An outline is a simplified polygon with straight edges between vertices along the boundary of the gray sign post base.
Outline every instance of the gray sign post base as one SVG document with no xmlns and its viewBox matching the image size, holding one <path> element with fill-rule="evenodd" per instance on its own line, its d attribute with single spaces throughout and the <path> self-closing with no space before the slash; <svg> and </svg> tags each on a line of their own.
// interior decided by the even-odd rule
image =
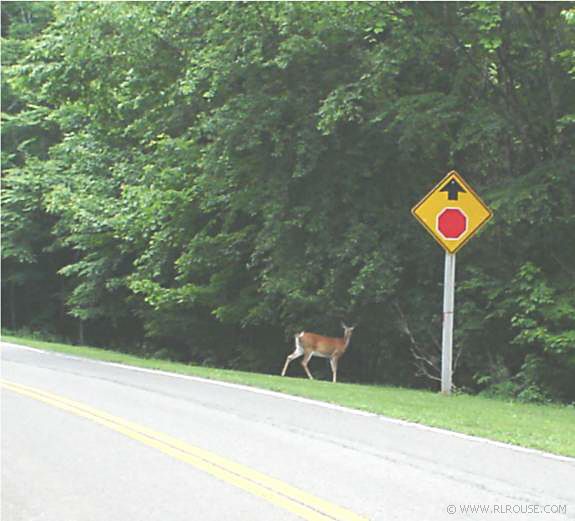
<svg viewBox="0 0 575 521">
<path fill-rule="evenodd" d="M 454 303 L 455 273 L 455 254 L 446 252 L 445 261 L 444 289 L 443 312 L 442 354 L 441 377 L 441 394 L 450 395 L 452 387 L 452 357 L 453 335 Z"/>
</svg>

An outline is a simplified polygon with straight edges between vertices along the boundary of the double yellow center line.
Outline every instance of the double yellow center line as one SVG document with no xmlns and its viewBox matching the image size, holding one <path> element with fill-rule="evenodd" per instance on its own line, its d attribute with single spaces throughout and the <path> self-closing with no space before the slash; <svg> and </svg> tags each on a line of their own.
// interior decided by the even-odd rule
<svg viewBox="0 0 575 521">
<path fill-rule="evenodd" d="M 45 391 L 6 380 L 0 378 L 0 387 L 53 406 L 104 426 L 191 465 L 221 480 L 259 497 L 304 519 L 312 521 L 367 521 L 366 519 L 350 511 L 307 493 L 286 483 L 205 450 L 164 434 L 93 408 L 85 404 Z"/>
</svg>

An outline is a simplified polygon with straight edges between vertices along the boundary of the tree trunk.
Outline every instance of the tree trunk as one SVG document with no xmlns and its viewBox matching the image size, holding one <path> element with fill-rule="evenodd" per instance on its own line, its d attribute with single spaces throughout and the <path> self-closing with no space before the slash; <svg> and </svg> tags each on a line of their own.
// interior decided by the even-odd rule
<svg viewBox="0 0 575 521">
<path fill-rule="evenodd" d="M 16 314 L 16 293 L 15 291 L 16 285 L 13 280 L 10 284 L 9 297 L 10 319 L 10 327 L 13 331 L 16 330 L 17 325 L 16 324 L 17 317 Z"/>
<path fill-rule="evenodd" d="M 84 321 L 80 319 L 79 323 L 78 332 L 78 340 L 80 345 L 85 345 L 85 328 Z"/>
</svg>

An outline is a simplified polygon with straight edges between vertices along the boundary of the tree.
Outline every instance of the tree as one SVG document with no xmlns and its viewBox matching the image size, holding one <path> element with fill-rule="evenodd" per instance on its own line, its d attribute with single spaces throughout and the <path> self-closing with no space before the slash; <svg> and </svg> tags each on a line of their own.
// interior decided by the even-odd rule
<svg viewBox="0 0 575 521">
<path fill-rule="evenodd" d="M 525 399 L 574 399 L 573 280 L 570 262 L 575 245 L 570 238 L 573 225 L 573 9 L 560 3 L 235 3 L 174 3 L 56 4 L 52 23 L 7 68 L 7 81 L 18 102 L 8 117 L 10 161 L 4 189 L 9 277 L 24 277 L 28 250 L 54 259 L 45 272 L 32 265 L 40 281 L 51 280 L 68 314 L 86 326 L 85 341 L 125 346 L 148 355 L 168 346 L 161 354 L 182 360 L 276 372 L 291 334 L 305 327 L 336 335 L 340 319 L 359 322 L 342 378 L 410 385 L 431 385 L 417 370 L 418 355 L 431 352 L 431 363 L 418 368 L 429 377 L 437 376 L 432 357 L 440 336 L 441 252 L 409 216 L 409 207 L 449 169 L 458 168 L 496 212 L 493 222 L 461 254 L 455 340 L 460 360 L 455 384 L 471 390 L 504 390 Z M 69 335 L 64 318 L 48 317 L 43 324 Z M 30 315 L 17 324 L 32 324 Z"/>
</svg>

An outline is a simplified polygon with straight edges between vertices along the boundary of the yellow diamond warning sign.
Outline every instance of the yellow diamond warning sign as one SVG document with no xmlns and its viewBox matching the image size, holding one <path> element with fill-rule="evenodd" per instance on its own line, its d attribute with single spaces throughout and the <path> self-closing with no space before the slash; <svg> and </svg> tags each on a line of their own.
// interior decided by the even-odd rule
<svg viewBox="0 0 575 521">
<path fill-rule="evenodd" d="M 492 216 L 492 212 L 457 172 L 452 171 L 435 187 L 412 209 L 412 213 L 448 253 L 456 253 Z"/>
</svg>

